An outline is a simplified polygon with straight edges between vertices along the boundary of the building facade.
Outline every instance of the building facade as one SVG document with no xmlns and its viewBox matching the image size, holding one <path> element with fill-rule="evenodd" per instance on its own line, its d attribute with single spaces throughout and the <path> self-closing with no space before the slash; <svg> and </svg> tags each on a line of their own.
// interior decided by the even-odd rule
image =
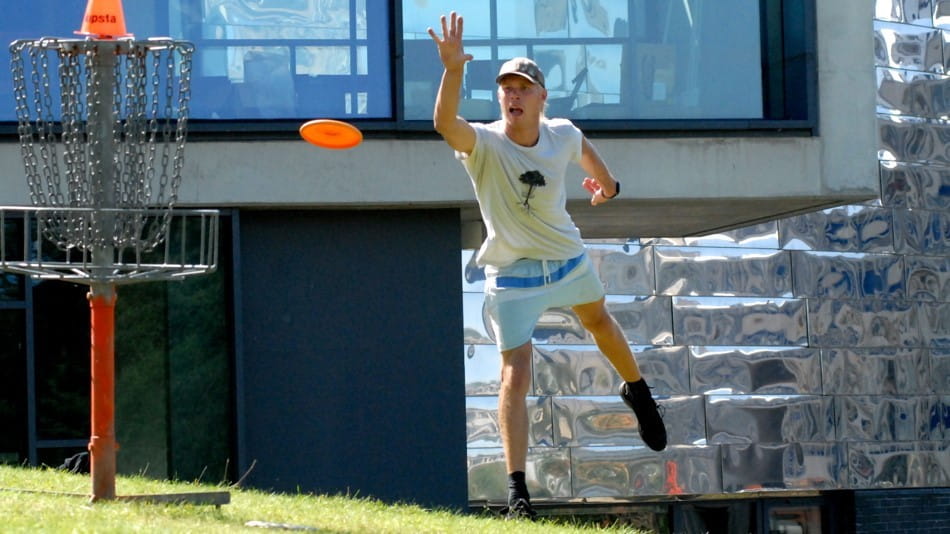
<svg viewBox="0 0 950 534">
<path fill-rule="evenodd" d="M 647 453 L 616 394 L 617 381 L 568 312 L 554 309 L 537 326 L 530 487 L 540 502 L 560 505 L 652 503 L 686 532 L 711 514 L 751 530 L 777 527 L 774 521 L 832 522 L 832 509 L 851 510 L 893 493 L 918 503 L 948 487 L 946 333 L 948 280 L 945 177 L 942 144 L 945 1 L 730 1 L 466 2 L 464 10 L 447 2 L 182 0 L 127 10 L 128 28 L 138 36 L 167 35 L 196 42 L 191 121 L 180 205 L 222 208 L 222 263 L 214 275 L 180 282 L 124 286 L 117 304 L 119 469 L 182 478 L 229 479 L 280 490 L 343 492 L 456 507 L 492 502 L 503 495 L 503 472 L 494 414 L 498 362 L 482 313 L 479 272 L 469 262 L 482 230 L 467 177 L 431 128 L 431 103 L 441 70 L 425 29 L 452 8 L 466 16 L 467 49 L 476 56 L 466 78 L 463 110 L 473 121 L 494 119 L 493 72 L 505 57 L 528 54 L 544 63 L 550 84 L 550 113 L 571 117 L 588 133 L 624 184 L 624 199 L 591 210 L 582 188 L 570 191 L 568 202 L 608 288 L 609 299 L 666 411 L 672 446 L 662 454 Z M 6 274 L 0 295 L 0 353 L 8 370 L 0 415 L 16 431 L 2 438 L 2 461 L 56 465 L 87 442 L 88 311 L 83 288 L 56 281 L 38 283 Z M 75 0 L 76 19 L 65 18 L 63 2 L 31 3 L 31 21 L 10 19 L 0 31 L 8 40 L 73 34 L 86 2 Z M 364 131 L 365 141 L 352 151 L 320 151 L 300 141 L 295 130 L 303 120 L 328 117 L 351 121 Z M 2 204 L 29 204 L 9 93 L 4 144 L 0 144 Z"/>
</svg>

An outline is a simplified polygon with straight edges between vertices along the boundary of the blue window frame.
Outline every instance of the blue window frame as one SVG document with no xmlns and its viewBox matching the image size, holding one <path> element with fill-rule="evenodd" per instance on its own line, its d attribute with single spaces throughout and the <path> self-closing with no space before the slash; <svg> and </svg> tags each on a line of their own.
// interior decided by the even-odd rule
<svg viewBox="0 0 950 534">
<path fill-rule="evenodd" d="M 395 134 L 405 131 L 431 132 L 432 104 L 442 71 L 436 51 L 425 29 L 438 26 L 438 15 L 460 8 L 466 18 L 466 47 L 476 58 L 467 66 L 462 111 L 471 120 L 491 120 L 498 115 L 493 79 L 501 60 L 517 55 L 531 55 L 543 65 L 549 81 L 549 113 L 584 122 L 585 129 L 617 132 L 721 130 L 734 131 L 764 130 L 811 134 L 817 125 L 812 0 L 470 0 L 460 5 L 446 0 L 391 2 L 383 0 L 139 0 L 124 7 L 128 30 L 138 37 L 165 36 L 191 41 L 196 47 L 192 76 L 191 131 L 195 133 L 294 135 L 301 121 L 313 118 L 336 118 L 357 122 L 364 130 Z M 75 38 L 87 0 L 10 0 L 23 5 L 0 20 L 0 38 L 8 40 L 49 36 Z M 0 68 L 0 132 L 14 133 L 16 119 L 10 70 Z"/>
</svg>

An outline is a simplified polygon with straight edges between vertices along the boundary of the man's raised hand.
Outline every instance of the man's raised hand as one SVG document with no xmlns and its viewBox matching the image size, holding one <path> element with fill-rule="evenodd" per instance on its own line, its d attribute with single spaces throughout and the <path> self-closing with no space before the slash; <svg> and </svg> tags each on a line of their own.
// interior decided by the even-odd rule
<svg viewBox="0 0 950 534">
<path fill-rule="evenodd" d="M 450 13 L 450 19 L 448 22 L 444 14 L 440 18 L 442 30 L 442 38 L 441 39 L 431 27 L 427 29 L 428 33 L 438 47 L 439 55 L 445 69 L 450 70 L 461 69 L 467 61 L 473 60 L 473 56 L 464 52 L 462 41 L 463 31 L 463 18 L 454 11 Z"/>
</svg>

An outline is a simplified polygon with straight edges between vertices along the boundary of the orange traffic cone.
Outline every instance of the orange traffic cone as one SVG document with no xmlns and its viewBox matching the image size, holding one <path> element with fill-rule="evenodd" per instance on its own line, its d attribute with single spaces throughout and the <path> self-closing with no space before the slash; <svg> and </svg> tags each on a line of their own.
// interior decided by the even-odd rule
<svg viewBox="0 0 950 534">
<path fill-rule="evenodd" d="M 74 33 L 101 39 L 110 39 L 131 36 L 126 30 L 125 20 L 121 0 L 88 0 L 86 9 L 81 28 Z"/>
</svg>

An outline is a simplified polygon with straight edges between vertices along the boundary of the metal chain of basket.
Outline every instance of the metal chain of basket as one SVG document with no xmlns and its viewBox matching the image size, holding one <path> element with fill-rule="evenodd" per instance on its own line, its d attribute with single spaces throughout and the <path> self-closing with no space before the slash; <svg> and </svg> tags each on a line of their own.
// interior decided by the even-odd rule
<svg viewBox="0 0 950 534">
<path fill-rule="evenodd" d="M 177 201 L 182 172 L 190 92 L 191 60 L 194 48 L 191 43 L 166 39 L 102 41 L 48 38 L 16 41 L 10 45 L 19 140 L 33 206 L 69 209 L 44 211 L 40 221 L 43 235 L 61 249 L 134 248 L 139 251 L 150 251 L 166 237 L 171 209 Z M 25 61 L 29 62 L 30 76 L 27 80 Z"/>
</svg>

